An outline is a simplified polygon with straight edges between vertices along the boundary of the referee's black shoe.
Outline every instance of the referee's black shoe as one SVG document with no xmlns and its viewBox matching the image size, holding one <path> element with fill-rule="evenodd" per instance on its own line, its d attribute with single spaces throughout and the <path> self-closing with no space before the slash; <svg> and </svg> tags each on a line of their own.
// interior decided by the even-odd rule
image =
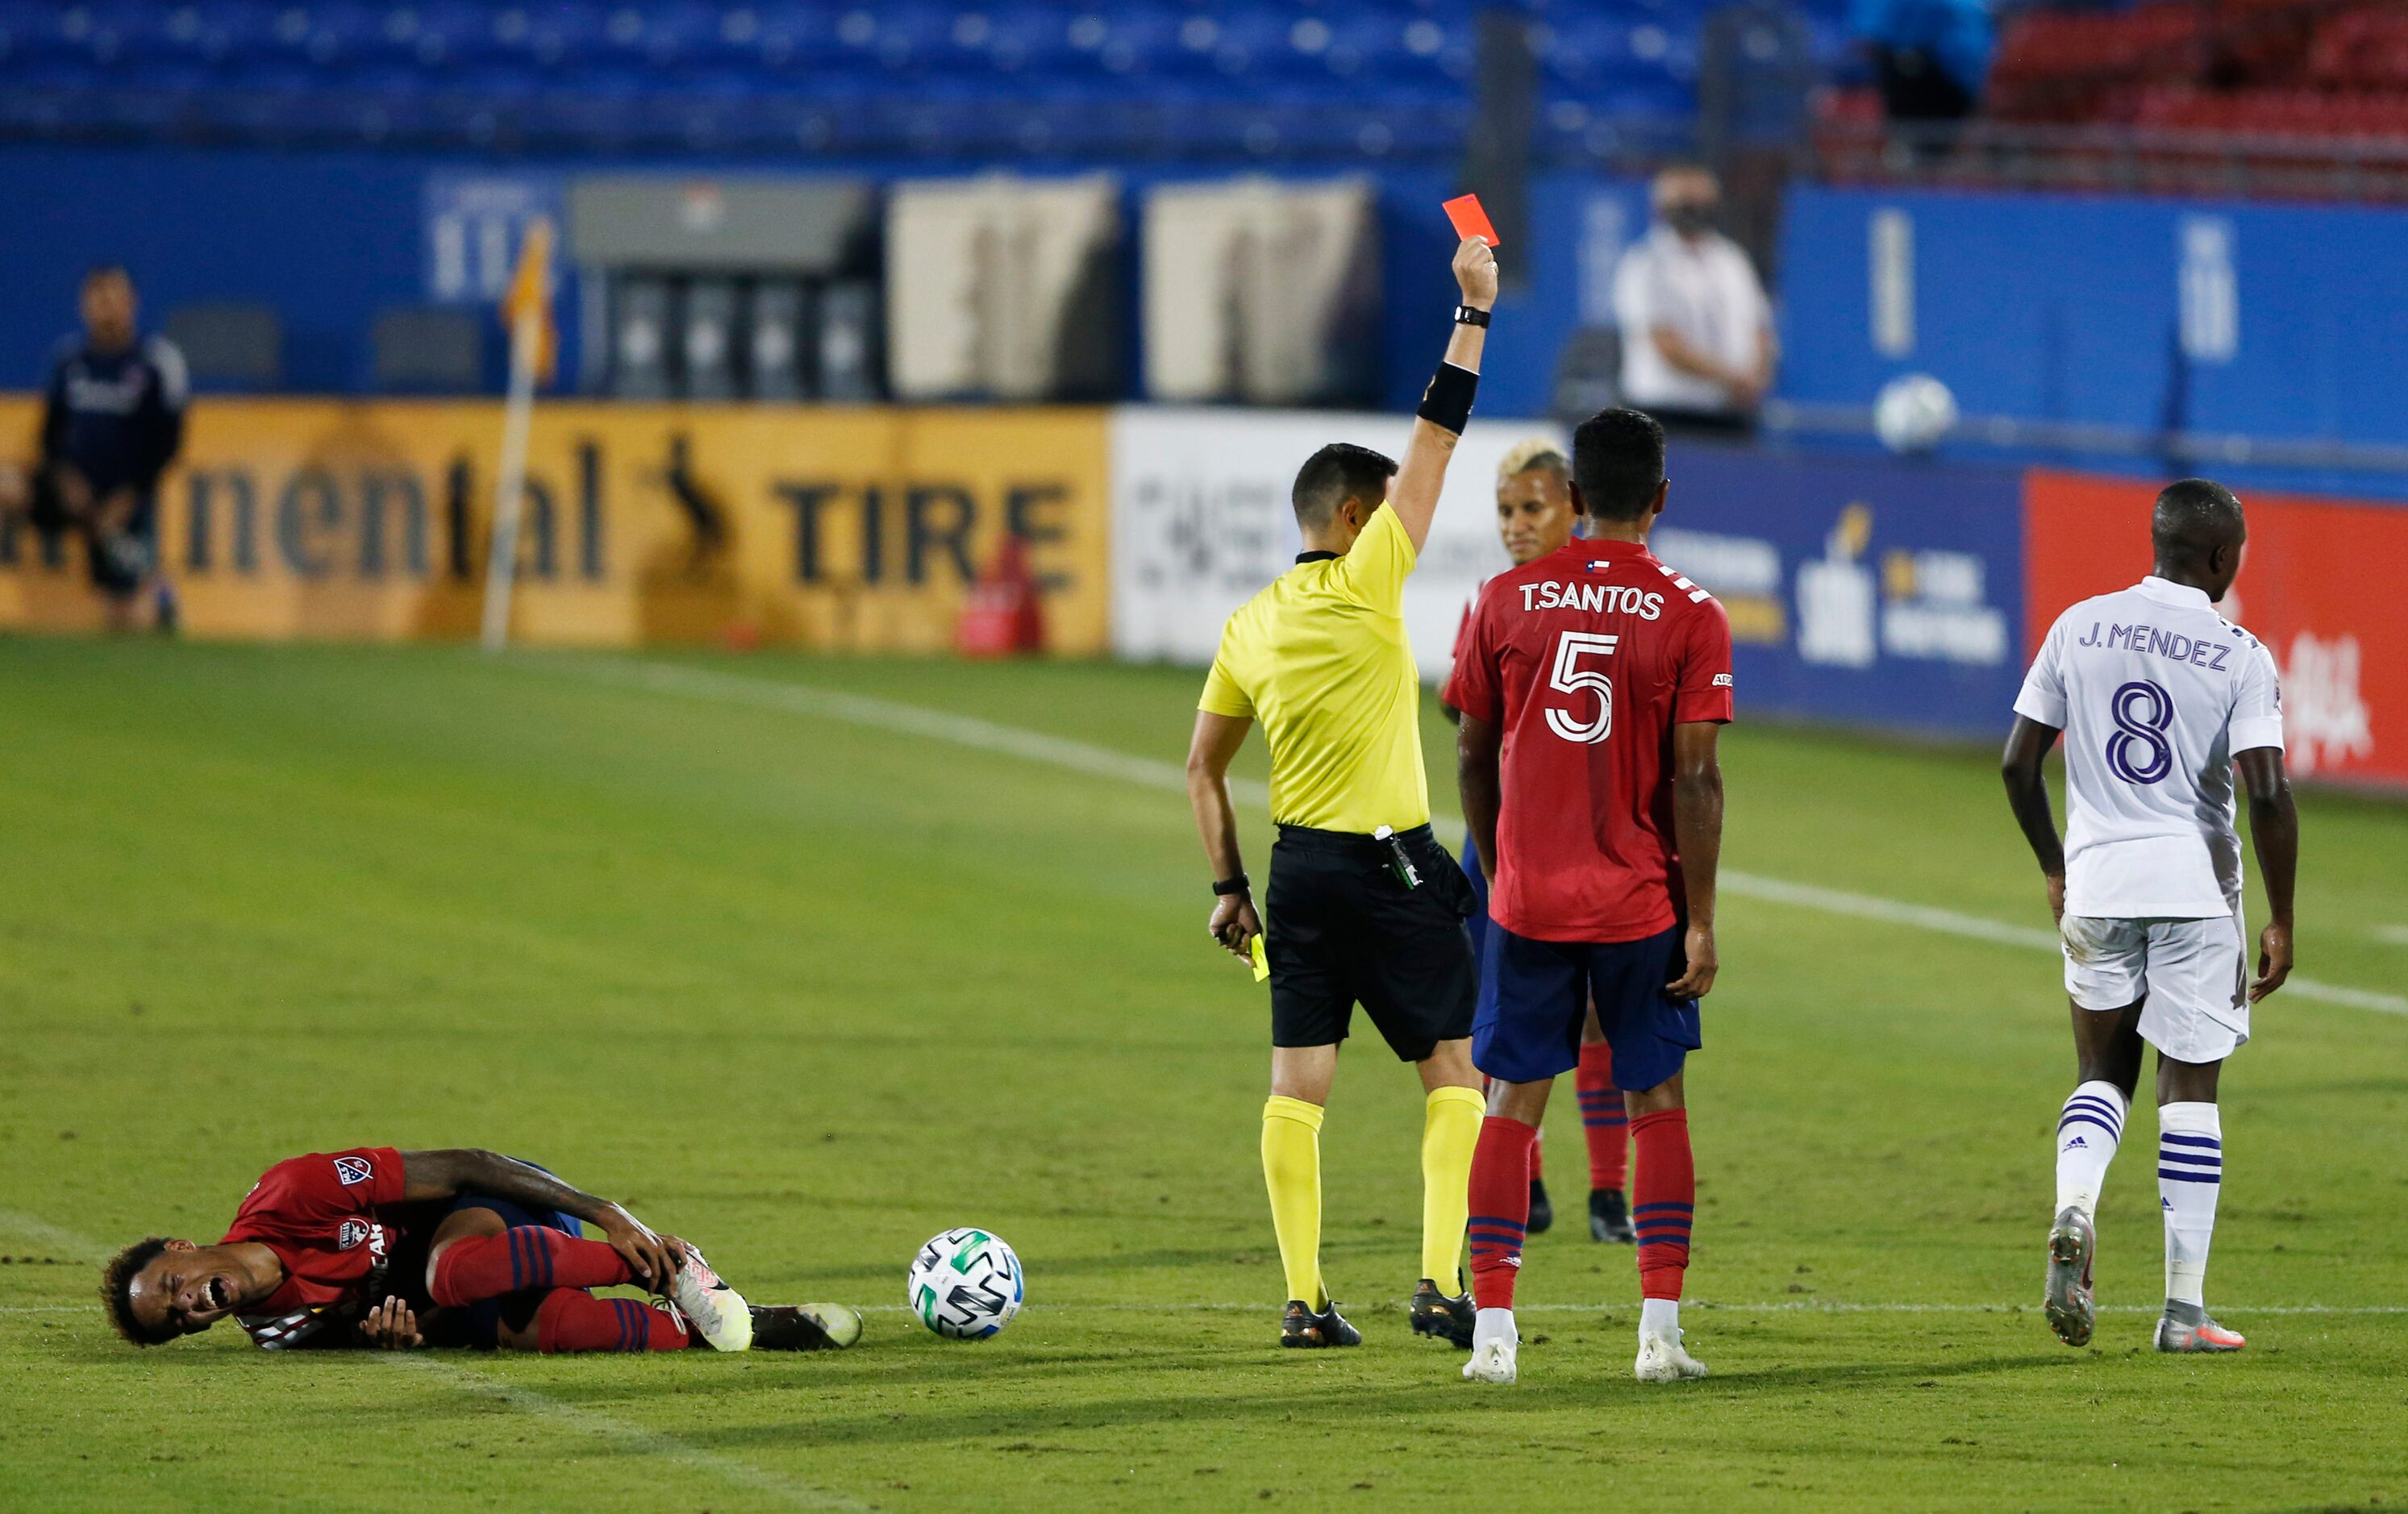
<svg viewBox="0 0 2408 1514">
<path fill-rule="evenodd" d="M 1411 1321 L 1413 1333 L 1443 1339 L 1458 1348 L 1469 1349 L 1472 1341 L 1475 1308 L 1469 1295 L 1444 1295 L 1431 1278 L 1422 1278 L 1411 1301 Z"/>
<path fill-rule="evenodd" d="M 1285 1307 L 1282 1327 L 1281 1343 L 1283 1348 L 1312 1349 L 1358 1346 L 1362 1339 L 1359 1331 L 1340 1315 L 1333 1301 L 1327 1303 L 1323 1310 L 1316 1312 L 1301 1300 L 1289 1300 Z"/>
<path fill-rule="evenodd" d="M 1554 1208 L 1541 1178 L 1533 1178 L 1530 1183 L 1526 1235 L 1542 1234 L 1551 1228 L 1555 1216 Z"/>
</svg>

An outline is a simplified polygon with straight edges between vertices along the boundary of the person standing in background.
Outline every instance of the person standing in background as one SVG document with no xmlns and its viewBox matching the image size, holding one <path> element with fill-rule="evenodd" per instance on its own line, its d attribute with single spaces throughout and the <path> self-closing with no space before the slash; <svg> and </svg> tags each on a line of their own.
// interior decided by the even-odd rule
<svg viewBox="0 0 2408 1514">
<path fill-rule="evenodd" d="M 1655 221 L 1648 235 L 1623 255 L 1614 278 L 1614 303 L 1622 337 L 1622 403 L 1651 414 L 1669 431 L 1743 436 L 1754 428 L 1756 410 L 1772 379 L 1778 352 L 1769 301 L 1747 253 L 1715 228 L 1721 193 L 1715 177 L 1700 165 L 1674 165 L 1658 173 L 1650 191 Z"/>
<path fill-rule="evenodd" d="M 40 437 L 40 464 L 32 488 L 34 521 L 47 534 L 69 529 L 86 540 L 91 581 L 103 596 L 111 630 L 136 629 L 148 598 L 151 625 L 172 631 L 177 612 L 172 592 L 158 575 L 155 494 L 158 479 L 181 449 L 189 383 L 181 351 L 163 336 L 140 337 L 136 321 L 139 300 L 124 267 L 110 263 L 88 270 L 79 292 L 84 333 L 63 341 L 47 385 Z"/>
<path fill-rule="evenodd" d="M 1628 1167 L 1628 1121 L 1622 1096 L 1612 1080 L 1612 1051 L 1592 1007 L 1584 1029 L 1575 1085 L 1589 1163 L 1589 1224 L 1593 1240 L 1635 1244 L 1626 1192 Z M 1496 485 L 1498 531 L 1509 558 L 1517 568 L 1563 548 L 1577 535 L 1580 517 L 1571 500 L 1571 463 L 1559 444 L 1546 436 L 1533 436 L 1512 446 L 1499 462 Z M 1488 927 L 1488 884 L 1475 842 L 1467 829 L 1460 863 L 1481 907 L 1467 921 L 1477 958 L 1484 950 Z M 1551 1229 L 1555 1212 L 1544 1184 L 1539 1145 L 1531 1148 L 1528 1235 Z M 1472 616 L 1468 606 L 1455 647 L 1455 661 L 1461 661 Z M 1459 711 L 1442 705 L 1451 722 L 1459 722 Z"/>
<path fill-rule="evenodd" d="M 1929 126 L 1958 122 L 1975 112 L 1985 88 L 1996 43 L 1995 27 L 1987 0 L 1852 0 L 1848 24 L 1872 60 L 1888 120 Z"/>
</svg>

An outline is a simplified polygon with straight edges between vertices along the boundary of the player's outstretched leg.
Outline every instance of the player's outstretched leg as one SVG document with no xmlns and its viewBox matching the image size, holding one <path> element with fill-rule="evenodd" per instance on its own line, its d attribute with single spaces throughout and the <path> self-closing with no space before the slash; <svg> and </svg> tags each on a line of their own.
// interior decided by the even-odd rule
<svg viewBox="0 0 2408 1514">
<path fill-rule="evenodd" d="M 2048 1237 L 2048 1264 L 2043 1311 L 2058 1338 L 2071 1347 L 2087 1345 L 2096 1328 L 2093 1280 L 2096 1243 L 2094 1217 L 2104 1178 L 2119 1144 L 2128 1106 L 2123 1093 L 2110 1080 L 2082 1082 L 2064 1104 L 2057 1132 L 2057 1213 Z"/>
<path fill-rule="evenodd" d="M 2155 1335 L 2157 1350 L 2185 1353 L 2228 1353 L 2241 1350 L 2246 1343 L 2241 1335 L 2218 1325 L 2203 1308 L 2203 1285 L 2220 1190 L 2221 1138 L 2219 1107 L 2212 1102 L 2174 1102 L 2159 1107 L 2160 1150 L 2158 1172 L 2165 1235 L 2166 1303 Z"/>
<path fill-rule="evenodd" d="M 504 1343 L 522 1348 L 528 1346 L 544 1354 L 680 1350 L 707 1344 L 690 1330 L 683 1316 L 674 1306 L 624 1297 L 600 1298 L 576 1288 L 556 1288 L 541 1294 L 526 1334 L 504 1334 Z"/>
<path fill-rule="evenodd" d="M 1694 1218 L 1695 1197 L 1694 1164 L 1684 1107 L 1641 1114 L 1629 1121 L 1636 1147 L 1634 1219 L 1642 1299 L 1635 1372 L 1638 1380 L 1659 1383 L 1706 1376 L 1708 1368 L 1686 1352 L 1678 1318 Z"/>
<path fill-rule="evenodd" d="M 1594 1241 L 1628 1244 L 1635 1242 L 1627 1196 L 1628 1137 L 1628 1120 L 1623 1093 L 1612 1082 L 1611 1045 L 1601 1038 L 1583 1041 L 1575 1080 L 1589 1164 L 1589 1227 Z"/>
<path fill-rule="evenodd" d="M 1512 1310 L 1525 1236 L 1529 1154 L 1536 1141 L 1536 1128 L 1521 1121 L 1494 1115 L 1484 1120 L 1470 1174 L 1469 1235 L 1474 1298 L 1478 1307 L 1468 1340 L 1471 1354 L 1462 1372 L 1467 1379 L 1503 1384 L 1516 1380 L 1518 1335 Z"/>
</svg>

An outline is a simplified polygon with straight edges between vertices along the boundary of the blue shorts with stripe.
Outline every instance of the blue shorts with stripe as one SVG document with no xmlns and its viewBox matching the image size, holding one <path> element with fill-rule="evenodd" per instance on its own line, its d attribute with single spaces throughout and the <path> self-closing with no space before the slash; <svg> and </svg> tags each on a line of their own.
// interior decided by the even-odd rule
<svg viewBox="0 0 2408 1514">
<path fill-rule="evenodd" d="M 1655 1088 L 1682 1071 L 1688 1052 L 1702 1046 L 1698 1001 L 1668 997 L 1664 987 L 1682 974 L 1682 930 L 1677 924 L 1640 940 L 1608 944 L 1545 942 L 1520 936 L 1491 921 L 1481 961 L 1481 993 L 1473 1026 L 1472 1055 L 1477 1069 L 1493 1078 L 1514 1083 L 1546 1081 L 1576 1067 L 1586 1012 L 1592 1001 L 1612 1054 L 1613 1081 L 1622 1091 L 1636 1092 Z"/>
<path fill-rule="evenodd" d="M 1476 964 L 1484 958 L 1487 935 L 1490 923 L 1488 917 L 1489 889 L 1472 836 L 1467 829 L 1460 853 L 1460 864 L 1469 881 L 1478 907 L 1464 923 L 1470 936 Z"/>
</svg>

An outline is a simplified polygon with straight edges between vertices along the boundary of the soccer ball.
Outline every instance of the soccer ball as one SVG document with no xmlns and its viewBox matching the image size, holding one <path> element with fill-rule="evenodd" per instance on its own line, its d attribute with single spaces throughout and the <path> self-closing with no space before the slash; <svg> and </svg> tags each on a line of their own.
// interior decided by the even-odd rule
<svg viewBox="0 0 2408 1514">
<path fill-rule="evenodd" d="M 1874 407 L 1874 427 L 1882 442 L 1892 451 L 1902 454 L 1928 452 L 1956 425 L 1959 413 L 1952 392 L 1938 378 L 1920 373 L 1900 376 L 1884 386 Z"/>
<path fill-rule="evenodd" d="M 1024 1301 L 1024 1276 L 1015 1251 L 998 1236 L 973 1228 L 955 1228 L 933 1237 L 916 1253 L 907 1279 L 907 1305 L 935 1334 L 950 1339 L 979 1340 L 996 1335 L 1017 1314 Z"/>
</svg>

